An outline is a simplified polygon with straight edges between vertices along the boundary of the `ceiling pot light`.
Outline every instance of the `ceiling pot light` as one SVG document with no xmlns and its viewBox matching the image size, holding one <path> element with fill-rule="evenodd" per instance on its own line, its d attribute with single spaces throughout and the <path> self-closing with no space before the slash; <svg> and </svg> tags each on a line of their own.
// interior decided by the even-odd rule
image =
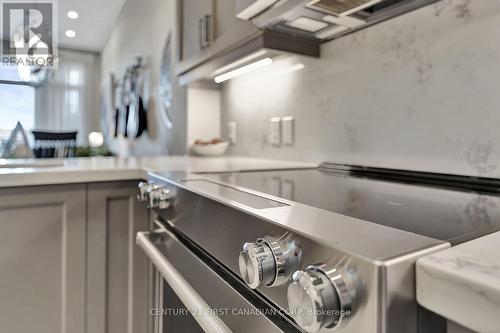
<svg viewBox="0 0 500 333">
<path fill-rule="evenodd" d="M 67 30 L 65 33 L 66 36 L 70 38 L 74 38 L 76 36 L 76 32 L 72 30 Z"/>
<path fill-rule="evenodd" d="M 72 19 L 78 19 L 79 15 L 78 12 L 74 11 L 68 11 L 67 16 Z"/>
</svg>

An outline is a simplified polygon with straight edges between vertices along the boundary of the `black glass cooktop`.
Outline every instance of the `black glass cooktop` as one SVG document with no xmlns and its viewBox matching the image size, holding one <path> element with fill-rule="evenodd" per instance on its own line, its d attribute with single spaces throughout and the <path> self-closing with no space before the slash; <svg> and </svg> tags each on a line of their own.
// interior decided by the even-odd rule
<svg viewBox="0 0 500 333">
<path fill-rule="evenodd" d="M 489 180 L 456 176 L 408 173 L 401 171 L 376 172 L 336 169 L 308 169 L 301 170 L 245 172 L 210 175 L 210 179 L 236 185 L 282 198 L 364 220 L 445 241 L 449 241 L 455 244 L 500 230 L 500 198 L 498 180 Z"/>
</svg>

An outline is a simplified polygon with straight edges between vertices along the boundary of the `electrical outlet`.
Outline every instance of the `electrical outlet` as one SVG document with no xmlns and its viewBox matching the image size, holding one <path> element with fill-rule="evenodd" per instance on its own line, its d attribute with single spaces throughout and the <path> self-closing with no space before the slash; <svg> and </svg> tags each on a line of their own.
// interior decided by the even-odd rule
<svg viewBox="0 0 500 333">
<path fill-rule="evenodd" d="M 237 123 L 234 121 L 230 121 L 232 122 L 228 122 L 228 139 L 231 144 L 236 144 L 237 140 Z"/>
<path fill-rule="evenodd" d="M 270 143 L 274 146 L 280 146 L 281 144 L 281 118 L 277 117 L 275 117 L 270 119 L 270 131 L 269 135 Z"/>
<path fill-rule="evenodd" d="M 294 144 L 294 118 L 290 116 L 288 117 L 283 117 L 282 120 L 282 127 L 281 125 L 282 130 L 282 134 L 283 144 L 289 146 L 293 146 Z"/>
</svg>

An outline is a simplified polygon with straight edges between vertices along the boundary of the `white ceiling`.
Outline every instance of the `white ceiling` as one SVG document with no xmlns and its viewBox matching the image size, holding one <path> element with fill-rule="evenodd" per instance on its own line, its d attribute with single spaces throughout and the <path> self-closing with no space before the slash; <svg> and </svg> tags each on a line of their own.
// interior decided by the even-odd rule
<svg viewBox="0 0 500 333">
<path fill-rule="evenodd" d="M 126 0 L 58 0 L 59 20 L 59 47 L 98 52 L 102 50 L 115 21 L 119 14 Z M 67 11 L 73 10 L 79 13 L 79 18 L 75 20 L 67 17 Z M 69 38 L 64 35 L 68 29 L 76 31 L 76 38 Z"/>
</svg>

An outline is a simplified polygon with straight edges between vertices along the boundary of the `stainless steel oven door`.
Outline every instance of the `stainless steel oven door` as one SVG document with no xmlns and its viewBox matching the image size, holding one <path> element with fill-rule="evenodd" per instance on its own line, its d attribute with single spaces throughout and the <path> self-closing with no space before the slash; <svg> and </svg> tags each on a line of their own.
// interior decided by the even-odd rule
<svg viewBox="0 0 500 333">
<path fill-rule="evenodd" d="M 150 232 L 138 232 L 136 241 L 151 261 L 156 270 L 154 303 L 148 311 L 153 318 L 153 328 L 156 333 L 183 332 L 212 332 L 216 333 L 233 332 L 243 333 L 248 332 L 301 332 L 294 323 L 262 296 L 249 288 L 229 271 L 200 249 L 195 248 L 196 244 L 191 244 L 174 231 L 163 228 Z"/>
</svg>

